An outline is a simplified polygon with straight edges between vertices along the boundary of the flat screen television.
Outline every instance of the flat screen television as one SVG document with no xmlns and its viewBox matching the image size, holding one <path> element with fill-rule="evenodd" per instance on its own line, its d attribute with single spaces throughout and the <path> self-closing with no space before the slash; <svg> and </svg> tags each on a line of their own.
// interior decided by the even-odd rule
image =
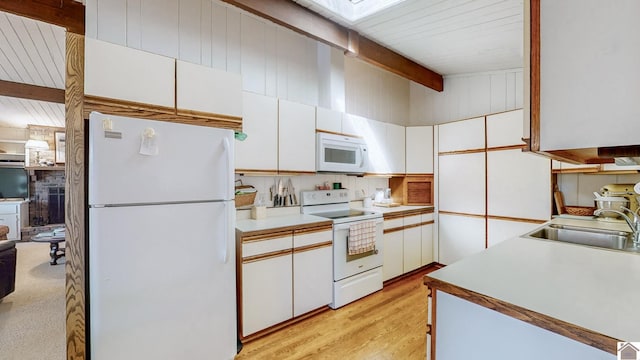
<svg viewBox="0 0 640 360">
<path fill-rule="evenodd" d="M 22 168 L 0 168 L 0 198 L 21 198 L 28 199 L 28 171 Z"/>
</svg>

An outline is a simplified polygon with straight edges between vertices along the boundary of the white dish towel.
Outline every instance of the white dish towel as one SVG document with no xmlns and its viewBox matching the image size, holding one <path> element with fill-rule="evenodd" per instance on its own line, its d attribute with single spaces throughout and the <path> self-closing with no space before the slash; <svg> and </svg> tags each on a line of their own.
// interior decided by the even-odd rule
<svg viewBox="0 0 640 360">
<path fill-rule="evenodd" d="M 350 225 L 349 231 L 348 250 L 348 255 L 355 255 L 375 250 L 376 222 L 374 221 L 367 221 Z"/>
</svg>

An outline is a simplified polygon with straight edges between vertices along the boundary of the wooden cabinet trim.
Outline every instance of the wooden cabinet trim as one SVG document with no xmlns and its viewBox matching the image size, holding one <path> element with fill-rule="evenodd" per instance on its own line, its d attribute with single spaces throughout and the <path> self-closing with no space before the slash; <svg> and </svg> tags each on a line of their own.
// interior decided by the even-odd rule
<svg viewBox="0 0 640 360">
<path fill-rule="evenodd" d="M 88 118 L 90 112 L 94 111 L 119 116 L 135 117 L 154 120 L 171 122 L 202 126 L 230 129 L 233 130 L 242 130 L 242 118 L 201 112 L 181 110 L 178 112 L 177 108 L 145 104 L 123 100 L 106 98 L 97 96 L 84 95 L 84 117 Z"/>
<path fill-rule="evenodd" d="M 439 152 L 438 155 L 440 156 L 455 155 L 466 154 L 479 153 L 483 153 L 487 150 L 484 148 L 480 148 L 482 149 L 477 149 L 459 150 L 455 151 Z"/>
<path fill-rule="evenodd" d="M 276 232 L 272 232 L 261 234 L 245 236 L 242 236 L 242 243 L 246 243 L 260 241 L 265 241 L 280 238 L 289 237 L 293 235 L 292 231 L 278 231 Z"/>
<path fill-rule="evenodd" d="M 394 232 L 398 232 L 404 230 L 404 227 L 394 227 L 396 228 L 385 229 L 383 230 L 383 234 L 393 233 Z"/>
<path fill-rule="evenodd" d="M 250 242 L 254 238 L 265 237 L 269 237 L 269 234 L 281 233 L 288 233 L 292 236 L 293 231 L 308 228 L 323 227 L 327 227 L 327 229 L 332 229 L 332 224 L 333 224 L 331 220 L 325 220 L 303 225 L 294 225 L 258 230 L 244 232 L 236 229 L 236 233 L 244 240 L 248 238 Z"/>
<path fill-rule="evenodd" d="M 275 169 L 260 170 L 248 169 L 242 169 L 236 168 L 235 171 L 236 174 L 251 175 L 265 176 L 266 175 L 277 175 L 279 170 Z"/>
<path fill-rule="evenodd" d="M 253 256 L 247 257 L 243 257 L 242 259 L 242 263 L 245 264 L 253 262 L 261 261 L 273 258 L 290 255 L 293 253 L 292 249 L 285 249 L 287 250 L 283 250 L 271 252 Z"/>
<path fill-rule="evenodd" d="M 612 354 L 616 354 L 617 342 L 622 340 L 616 339 L 557 319 L 531 310 L 514 305 L 504 301 L 463 288 L 437 279 L 432 278 L 427 275 L 424 279 L 424 284 L 436 290 L 444 292 L 487 308 L 494 310 L 511 317 L 550 331 L 587 345 L 591 346 Z M 436 321 L 434 316 L 433 321 L 434 330 L 436 330 Z"/>
<path fill-rule="evenodd" d="M 332 247 L 334 242 L 330 241 L 325 241 L 327 242 L 318 243 L 310 245 L 298 247 L 294 248 L 293 251 L 294 254 L 318 249 L 328 247 Z"/>
<path fill-rule="evenodd" d="M 383 215 L 383 219 L 386 220 L 390 220 L 402 218 L 404 217 L 404 211 L 400 211 L 398 212 L 388 213 L 384 213 Z"/>
<path fill-rule="evenodd" d="M 514 150 L 522 150 L 526 149 L 526 144 L 522 144 L 518 145 L 513 145 L 494 147 L 489 147 L 485 150 L 488 152 L 491 151 L 495 151 Z"/>
<path fill-rule="evenodd" d="M 496 220 L 510 221 L 517 222 L 521 222 L 538 224 L 542 224 L 548 221 L 548 220 L 533 219 L 525 218 L 508 217 L 502 216 L 491 215 L 487 215 L 487 219 Z"/>
<path fill-rule="evenodd" d="M 430 220 L 430 221 L 423 222 L 418 225 L 422 225 L 421 226 L 433 224 L 436 222 L 434 220 Z"/>
<path fill-rule="evenodd" d="M 486 215 L 475 214 L 463 213 L 457 212 L 443 211 L 439 211 L 439 214 L 453 215 L 458 216 L 472 217 L 476 218 L 480 218 L 485 219 L 486 217 Z"/>
<path fill-rule="evenodd" d="M 331 231 L 332 231 L 332 226 L 331 224 L 325 225 L 327 224 L 324 224 L 319 226 L 308 228 L 298 228 L 294 229 L 294 236 L 320 232 Z"/>
</svg>

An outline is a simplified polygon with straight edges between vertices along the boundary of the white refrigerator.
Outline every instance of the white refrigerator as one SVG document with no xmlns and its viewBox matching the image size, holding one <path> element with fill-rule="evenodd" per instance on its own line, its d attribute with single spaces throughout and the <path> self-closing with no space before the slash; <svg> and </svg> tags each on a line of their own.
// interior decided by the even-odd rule
<svg viewBox="0 0 640 360">
<path fill-rule="evenodd" d="M 88 241 L 89 295 L 88 302 L 89 346 L 92 360 L 135 359 L 234 359 L 237 347 L 235 265 L 233 134 L 231 130 L 104 115 L 96 112 L 90 114 L 89 127 L 88 179 L 89 231 Z"/>
</svg>

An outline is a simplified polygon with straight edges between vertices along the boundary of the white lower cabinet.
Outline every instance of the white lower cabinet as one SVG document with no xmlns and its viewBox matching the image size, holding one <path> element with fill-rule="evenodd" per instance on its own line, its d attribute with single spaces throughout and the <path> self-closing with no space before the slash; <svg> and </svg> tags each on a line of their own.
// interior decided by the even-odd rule
<svg viewBox="0 0 640 360">
<path fill-rule="evenodd" d="M 439 263 L 446 265 L 451 264 L 465 257 L 481 251 L 485 249 L 485 216 L 479 217 L 439 213 Z"/>
<path fill-rule="evenodd" d="M 424 224 L 420 227 L 421 233 L 421 266 L 428 265 L 434 261 L 434 248 L 433 237 L 434 223 L 433 225 L 434 213 L 427 214 L 421 214 L 421 223 Z"/>
<path fill-rule="evenodd" d="M 433 262 L 433 213 L 414 214 L 405 216 L 392 215 L 385 219 L 384 223 L 385 235 L 384 233 L 383 280 L 386 281 L 417 269 Z"/>
<path fill-rule="evenodd" d="M 421 237 L 420 215 L 414 215 L 404 217 L 403 244 L 403 273 L 406 273 L 421 267 Z"/>
<path fill-rule="evenodd" d="M 293 295 L 292 290 L 292 254 L 289 254 L 243 263 L 242 268 L 242 285 L 243 289 L 242 296 L 242 330 L 244 337 L 292 318 Z"/>
<path fill-rule="evenodd" d="M 384 234 L 383 239 L 384 239 L 383 256 L 383 280 L 385 281 L 401 275 L 403 272 L 403 258 L 404 254 L 403 249 L 403 232 L 401 228 Z"/>
<path fill-rule="evenodd" d="M 28 206 L 26 201 L 8 201 L 2 203 L 0 206 L 0 225 L 8 226 L 9 230 L 7 237 L 8 240 L 21 240 L 21 229 L 28 226 Z"/>
<path fill-rule="evenodd" d="M 541 223 L 496 219 L 487 219 L 487 244 L 489 248 L 505 240 L 521 236 L 541 226 Z"/>
<path fill-rule="evenodd" d="M 275 229 L 272 233 L 259 232 L 255 235 L 238 233 L 237 238 L 241 245 L 241 250 L 238 254 L 238 287 L 240 285 L 239 306 L 241 337 L 245 338 L 251 335 L 287 321 L 291 321 L 298 316 L 327 305 L 332 302 L 332 291 L 333 281 L 332 262 L 333 254 L 331 225 L 323 225 L 284 230 Z"/>
<path fill-rule="evenodd" d="M 329 304 L 332 300 L 333 271 L 332 264 L 333 255 L 332 238 L 332 231 L 328 230 L 298 235 L 294 230 L 293 273 L 293 316 L 296 317 Z"/>
</svg>

